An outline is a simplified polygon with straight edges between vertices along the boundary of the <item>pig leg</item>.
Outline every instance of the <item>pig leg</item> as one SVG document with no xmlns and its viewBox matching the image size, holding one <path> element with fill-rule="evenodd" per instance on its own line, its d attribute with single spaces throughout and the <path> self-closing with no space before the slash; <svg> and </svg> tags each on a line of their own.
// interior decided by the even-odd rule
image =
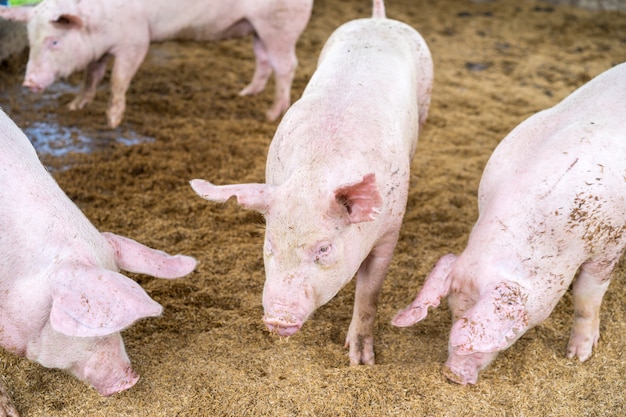
<svg viewBox="0 0 626 417">
<path fill-rule="evenodd" d="M 611 273 L 619 257 L 607 262 L 598 261 L 588 262 L 582 265 L 578 276 L 573 286 L 574 322 L 567 348 L 567 358 L 578 357 L 580 361 L 584 361 L 591 356 L 593 348 L 597 346 L 599 335 L 599 323 L 601 302 L 610 282 Z"/>
<path fill-rule="evenodd" d="M 19 417 L 19 414 L 5 388 L 1 382 L 0 384 L 0 417 Z"/>
<path fill-rule="evenodd" d="M 116 128 L 122 120 L 125 109 L 125 95 L 132 79 L 145 57 L 149 47 L 149 40 L 145 44 L 137 45 L 119 50 L 114 53 L 115 59 L 112 71 L 111 90 L 111 100 L 107 112 L 107 116 L 109 127 Z"/>
<path fill-rule="evenodd" d="M 264 33 L 260 35 L 260 40 L 265 48 L 265 53 L 274 72 L 275 78 L 275 89 L 274 102 L 271 108 L 265 113 L 268 120 L 274 121 L 290 107 L 290 95 L 291 87 L 298 61 L 294 50 L 295 40 L 285 39 L 278 33 Z"/>
<path fill-rule="evenodd" d="M 105 74 L 110 55 L 106 54 L 98 60 L 90 63 L 86 69 L 84 83 L 79 93 L 68 106 L 70 110 L 76 110 L 81 109 L 88 104 L 92 102 L 96 94 L 96 88 L 103 78 Z"/>
<path fill-rule="evenodd" d="M 395 245 L 395 241 L 375 248 L 362 263 L 357 273 L 355 300 L 352 320 L 350 324 L 346 340 L 346 345 L 349 349 L 350 365 L 356 365 L 363 364 L 372 365 L 376 362 L 373 347 L 373 333 L 379 295 L 382 287 L 386 272 L 390 263 Z"/>
<path fill-rule="evenodd" d="M 257 36 L 254 36 L 253 42 L 253 46 L 256 62 L 256 66 L 252 81 L 244 89 L 239 92 L 240 96 L 257 94 L 263 90 L 272 72 L 272 68 L 270 64 L 267 52 L 263 43 Z"/>
</svg>

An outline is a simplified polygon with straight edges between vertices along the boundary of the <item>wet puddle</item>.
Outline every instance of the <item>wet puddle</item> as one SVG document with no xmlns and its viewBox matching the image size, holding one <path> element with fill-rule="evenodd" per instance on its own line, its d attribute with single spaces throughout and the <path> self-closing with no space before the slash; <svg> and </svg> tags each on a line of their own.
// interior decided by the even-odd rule
<svg viewBox="0 0 626 417">
<path fill-rule="evenodd" d="M 128 146 L 154 141 L 154 138 L 144 136 L 130 129 L 119 127 L 113 130 L 102 130 L 84 129 L 74 126 L 64 126 L 49 118 L 44 120 L 34 122 L 26 126 L 20 126 L 35 148 L 40 158 L 48 160 L 48 157 L 61 158 L 73 153 L 90 153 L 104 149 L 114 143 L 121 143 Z M 4 90 L 2 94 L 13 99 L 6 103 L 0 103 L 4 112 L 11 116 L 11 101 L 23 108 L 31 107 L 35 109 L 40 108 L 64 94 L 76 95 L 80 88 L 63 81 L 57 81 L 36 99 L 27 95 L 33 94 L 20 86 L 16 85 Z"/>
<path fill-rule="evenodd" d="M 48 155 L 56 157 L 62 157 L 70 153 L 76 152 L 81 153 L 89 153 L 104 148 L 113 142 L 121 143 L 129 146 L 152 141 L 155 139 L 142 136 L 135 132 L 126 130 L 123 137 L 117 130 L 103 132 L 98 132 L 97 136 L 84 133 L 78 127 L 73 127 L 61 126 L 55 123 L 40 122 L 36 122 L 23 129 L 24 132 L 40 155 Z"/>
</svg>

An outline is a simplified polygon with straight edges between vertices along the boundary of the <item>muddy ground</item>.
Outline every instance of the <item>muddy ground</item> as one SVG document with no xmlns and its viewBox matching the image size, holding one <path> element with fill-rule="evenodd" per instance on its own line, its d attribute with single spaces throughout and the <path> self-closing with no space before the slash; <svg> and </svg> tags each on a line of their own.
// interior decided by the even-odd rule
<svg viewBox="0 0 626 417">
<path fill-rule="evenodd" d="M 412 169 L 411 190 L 400 240 L 382 294 L 375 337 L 376 366 L 349 367 L 344 341 L 352 310 L 354 287 L 352 282 L 309 320 L 298 334 L 286 340 L 270 335 L 263 326 L 261 299 L 264 276 L 262 257 L 263 218 L 232 203 L 212 205 L 196 196 L 187 184 L 191 178 L 205 178 L 217 183 L 261 182 L 264 178 L 265 155 L 277 124 L 264 121 L 264 113 L 272 100 L 272 86 L 257 97 L 237 97 L 252 75 L 254 62 L 250 39 L 227 41 L 219 44 L 169 43 L 154 45 L 129 89 L 126 115 L 121 127 L 111 133 L 106 127 L 107 80 L 89 109 L 71 113 L 65 108 L 81 78 L 79 74 L 40 96 L 20 90 L 27 56 L 18 56 L 0 67 L 0 106 L 24 129 L 48 123 L 50 135 L 70 129 L 69 142 L 92 138 L 95 149 L 89 153 L 71 153 L 60 157 L 41 150 L 41 157 L 65 191 L 99 229 L 126 235 L 156 248 L 195 256 L 201 263 L 192 275 L 174 282 L 133 275 L 165 309 L 162 317 L 143 320 L 124 332 L 127 351 L 142 378 L 134 388 L 106 399 L 69 375 L 2 352 L 2 377 L 23 416 L 490 416 L 616 416 L 625 414 L 626 264 L 621 260 L 603 305 L 600 343 L 591 359 L 582 364 L 564 357 L 573 311 L 569 292 L 544 324 L 531 330 L 483 372 L 477 386 L 463 387 L 447 382 L 441 375 L 451 323 L 447 306 L 433 311 L 424 322 L 404 330 L 388 324 L 396 311 L 411 301 L 437 259 L 448 252 L 461 253 L 477 215 L 476 194 L 483 167 L 495 146 L 512 128 L 532 114 L 556 103 L 598 73 L 626 60 L 626 15 L 615 12 L 596 12 L 529 1 L 388 0 L 387 15 L 410 24 L 421 32 L 432 50 L 436 74 L 430 117 L 420 138 Z M 298 45 L 299 63 L 292 96 L 298 98 L 314 69 L 318 53 L 329 34 L 342 22 L 370 15 L 369 0 L 316 0 L 313 16 Z M 117 139 L 132 136 L 154 139 L 129 147 Z"/>
</svg>

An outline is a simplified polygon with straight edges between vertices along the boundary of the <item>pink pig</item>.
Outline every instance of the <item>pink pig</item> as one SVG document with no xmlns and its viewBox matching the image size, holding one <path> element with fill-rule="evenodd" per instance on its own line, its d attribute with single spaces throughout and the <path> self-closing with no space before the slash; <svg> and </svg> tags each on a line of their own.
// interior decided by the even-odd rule
<svg viewBox="0 0 626 417">
<path fill-rule="evenodd" d="M 579 271 L 573 286 L 574 322 L 567 349 L 567 358 L 578 357 L 581 362 L 589 358 L 599 339 L 599 315 L 602 298 L 609 284 L 612 272 L 626 245 L 626 63 L 605 72 L 580 88 L 554 107 L 538 113 L 515 128 L 497 147 L 486 166 L 479 188 L 479 218 L 470 235 L 467 247 L 459 257 L 449 254 L 441 259 L 427 278 L 420 293 L 410 306 L 395 317 L 392 324 L 406 327 L 423 319 L 429 306 L 438 307 L 441 298 L 447 296 L 453 318 L 449 344 L 449 356 L 444 371 L 446 377 L 461 384 L 476 384 L 479 371 L 487 366 L 499 352 L 509 347 L 529 329 L 543 322 L 550 314 Z"/>
<path fill-rule="evenodd" d="M 196 265 L 195 259 L 181 255 L 173 256 L 147 247 L 127 238 L 110 233 L 100 233 L 62 191 L 40 162 L 30 142 L 13 122 L 0 110 L 0 255 L 0 345 L 10 352 L 37 362 L 46 367 L 63 369 L 91 384 L 101 395 L 108 395 L 132 387 L 138 380 L 126 354 L 120 332 L 140 318 L 161 315 L 162 307 L 148 296 L 137 283 L 116 271 L 120 269 L 165 278 L 181 277 L 193 271 Z M 3 401 L 0 397 L 0 416 Z"/>
<path fill-rule="evenodd" d="M 268 328 L 284 337 L 296 333 L 315 309 L 331 300 L 357 273 L 354 313 L 346 339 L 351 364 L 374 364 L 373 331 L 379 293 L 396 244 L 406 205 L 411 161 L 416 147 L 420 126 L 425 122 L 430 102 L 433 74 L 430 52 L 423 38 L 411 26 L 385 17 L 383 1 L 375 0 L 373 18 L 349 21 L 333 33 L 322 50 L 318 67 L 300 99 L 288 110 L 278 128 L 270 147 L 266 167 L 266 183 L 217 186 L 202 180 L 191 180 L 192 188 L 205 199 L 224 202 L 234 195 L 243 207 L 261 212 L 266 218 L 264 253 L 266 280 L 263 296 L 264 320 Z"/>
<path fill-rule="evenodd" d="M 57 79 L 86 68 L 83 88 L 69 106 L 71 110 L 81 109 L 95 98 L 97 86 L 104 76 L 109 58 L 115 56 L 111 80 L 111 99 L 107 112 L 109 126 L 114 128 L 121 122 L 125 108 L 125 94 L 134 75 L 143 61 L 151 41 L 178 40 L 215 41 L 253 34 L 256 69 L 251 83 L 241 91 L 240 95 L 256 94 L 263 90 L 273 70 L 276 78 L 274 104 L 267 113 L 268 120 L 275 120 L 289 107 L 291 86 L 297 64 L 295 49 L 297 40 L 307 24 L 311 14 L 313 0 L 155 0 L 151 1 L 101 0 L 45 0 L 34 7 L 0 8 L 0 17 L 27 22 L 30 50 L 24 85 L 38 92 L 43 91 Z"/>
</svg>

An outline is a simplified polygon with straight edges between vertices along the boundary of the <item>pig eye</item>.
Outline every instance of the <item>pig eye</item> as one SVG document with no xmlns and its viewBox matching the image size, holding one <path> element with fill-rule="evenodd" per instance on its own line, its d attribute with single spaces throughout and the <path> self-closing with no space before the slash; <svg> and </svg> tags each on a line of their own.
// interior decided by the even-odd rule
<svg viewBox="0 0 626 417">
<path fill-rule="evenodd" d="M 51 37 L 49 37 L 44 40 L 44 45 L 49 49 L 57 49 L 59 45 L 59 40 L 55 38 Z"/>
<path fill-rule="evenodd" d="M 329 244 L 323 244 L 317 248 L 317 250 L 315 258 L 315 263 L 319 263 L 326 257 L 330 254 L 332 250 L 332 246 Z"/>
</svg>

